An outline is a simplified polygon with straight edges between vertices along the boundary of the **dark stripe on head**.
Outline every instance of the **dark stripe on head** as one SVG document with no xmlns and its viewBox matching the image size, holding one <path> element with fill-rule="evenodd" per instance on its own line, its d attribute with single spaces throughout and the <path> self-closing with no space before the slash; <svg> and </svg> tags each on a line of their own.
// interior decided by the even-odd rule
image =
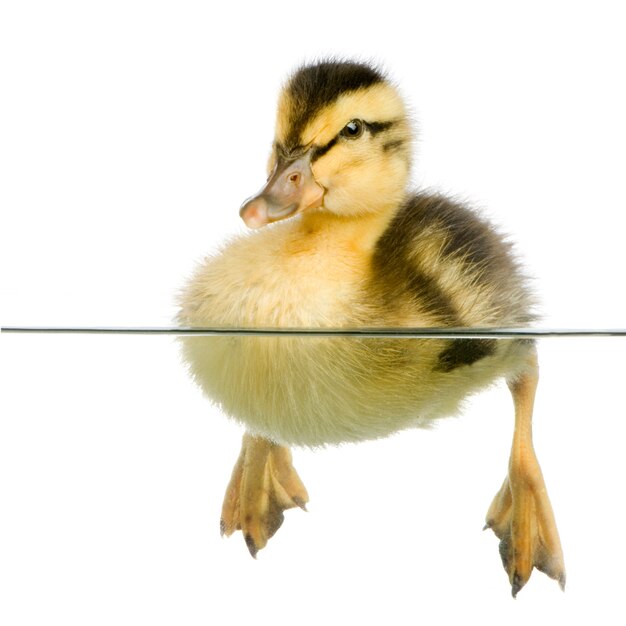
<svg viewBox="0 0 626 626">
<path fill-rule="evenodd" d="M 342 133 L 340 133 L 326 144 L 322 146 L 314 146 L 311 159 L 312 163 L 327 153 L 330 149 L 336 145 Z M 395 123 L 394 121 L 378 122 L 369 122 L 363 121 L 363 123 L 370 133 L 374 136 L 379 133 L 387 130 L 392 127 Z M 389 143 L 396 144 L 402 144 L 404 140 L 399 140 Z M 387 144 L 383 144 L 383 151 L 388 151 Z"/>
<path fill-rule="evenodd" d="M 384 82 L 385 78 L 381 72 L 374 68 L 363 63 L 327 61 L 303 67 L 293 75 L 286 86 L 286 90 L 292 102 L 291 111 L 292 118 L 289 122 L 290 129 L 286 140 L 287 148 L 298 144 L 302 132 L 311 119 L 322 109 L 332 103 L 343 94 Z"/>
<path fill-rule="evenodd" d="M 366 126 L 369 130 L 372 135 L 374 136 L 381 132 L 386 131 L 394 125 L 395 121 L 387 121 L 383 122 L 364 122 Z"/>
<path fill-rule="evenodd" d="M 404 140 L 398 139 L 396 140 L 392 140 L 384 143 L 382 147 L 384 152 L 396 151 L 404 145 Z"/>
<path fill-rule="evenodd" d="M 338 141 L 338 137 L 336 136 L 324 146 L 315 146 L 312 151 L 311 162 L 313 162 L 327 153 Z"/>
</svg>

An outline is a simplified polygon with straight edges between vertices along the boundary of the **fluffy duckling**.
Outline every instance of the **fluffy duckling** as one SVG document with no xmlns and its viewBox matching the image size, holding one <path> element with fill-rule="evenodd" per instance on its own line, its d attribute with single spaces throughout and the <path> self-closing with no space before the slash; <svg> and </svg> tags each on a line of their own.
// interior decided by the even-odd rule
<svg viewBox="0 0 626 626">
<path fill-rule="evenodd" d="M 279 98 L 275 136 L 265 186 L 241 206 L 240 215 L 252 231 L 234 239 L 200 265 L 182 294 L 179 321 L 183 327 L 271 328 L 442 327 L 519 327 L 533 322 L 532 297 L 507 243 L 482 219 L 462 205 L 445 197 L 407 189 L 413 135 L 405 106 L 396 89 L 379 69 L 362 63 L 326 61 L 299 68 L 286 83 Z M 427 425 L 433 420 L 456 412 L 462 399 L 504 376 L 515 402 L 515 431 L 508 475 L 487 513 L 487 524 L 501 540 L 500 551 L 515 596 L 537 567 L 564 585 L 565 573 L 558 533 L 531 438 L 531 418 L 538 373 L 534 343 L 522 340 L 366 339 L 327 337 L 229 337 L 183 338 L 183 355 L 196 382 L 225 413 L 246 426 L 242 449 L 226 493 L 220 524 L 224 535 L 241 529 L 253 557 L 282 524 L 284 510 L 297 505 L 304 509 L 309 497 L 291 462 L 290 446 L 317 446 L 382 437 L 405 428 Z"/>
</svg>

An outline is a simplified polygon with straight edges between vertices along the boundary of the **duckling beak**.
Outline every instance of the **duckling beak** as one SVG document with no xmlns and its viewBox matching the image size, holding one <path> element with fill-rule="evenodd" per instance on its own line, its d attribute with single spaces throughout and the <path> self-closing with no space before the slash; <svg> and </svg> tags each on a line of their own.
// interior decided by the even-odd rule
<svg viewBox="0 0 626 626">
<path fill-rule="evenodd" d="M 265 186 L 254 196 L 246 200 L 240 209 L 240 215 L 248 228 L 258 228 L 272 222 L 286 218 L 300 211 L 321 206 L 323 201 L 324 191 L 323 187 L 317 183 L 313 175 L 310 162 L 311 154 L 308 152 L 299 158 L 288 160 L 280 157 Z"/>
</svg>

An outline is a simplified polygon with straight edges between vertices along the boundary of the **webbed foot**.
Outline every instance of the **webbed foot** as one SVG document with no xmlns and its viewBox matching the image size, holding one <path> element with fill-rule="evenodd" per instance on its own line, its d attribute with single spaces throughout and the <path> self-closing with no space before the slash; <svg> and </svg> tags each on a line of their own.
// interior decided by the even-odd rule
<svg viewBox="0 0 626 626">
<path fill-rule="evenodd" d="M 308 499 L 308 494 L 293 465 L 289 449 L 266 440 L 246 433 L 243 438 L 241 453 L 234 468 L 230 482 L 227 488 L 223 505 L 220 526 L 222 535 L 230 536 L 237 530 L 242 530 L 247 547 L 254 558 L 281 526 L 284 519 L 283 511 L 297 506 L 305 510 Z"/>
<path fill-rule="evenodd" d="M 514 598 L 530 578 L 533 568 L 540 570 L 559 582 L 564 590 L 566 578 L 562 548 L 552 508 L 538 460 L 533 449 L 531 424 L 534 399 L 538 380 L 538 371 L 536 356 L 533 351 L 529 363 L 530 367 L 527 373 L 508 382 L 515 404 L 515 428 L 508 475 L 488 510 L 485 528 L 491 528 L 500 540 L 500 552 L 504 568 L 508 576 Z"/>
<path fill-rule="evenodd" d="M 485 529 L 490 527 L 500 540 L 499 550 L 504 568 L 508 575 L 513 598 L 529 580 L 533 567 L 559 582 L 561 589 L 565 588 L 566 576 L 562 551 L 559 536 L 551 506 L 538 464 L 530 474 L 526 474 L 513 481 L 508 477 L 495 497 L 487 514 Z"/>
</svg>

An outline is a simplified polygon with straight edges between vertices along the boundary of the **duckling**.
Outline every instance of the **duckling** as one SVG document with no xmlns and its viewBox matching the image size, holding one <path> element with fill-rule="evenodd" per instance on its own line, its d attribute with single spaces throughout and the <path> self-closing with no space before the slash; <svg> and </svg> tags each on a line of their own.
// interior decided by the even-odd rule
<svg viewBox="0 0 626 626">
<path fill-rule="evenodd" d="M 327 60 L 299 67 L 286 82 L 279 97 L 275 134 L 265 186 L 241 206 L 240 215 L 250 231 L 227 242 L 220 252 L 203 260 L 182 292 L 178 322 L 184 327 L 267 328 L 452 327 L 520 327 L 534 322 L 534 299 L 509 244 L 483 219 L 463 205 L 441 195 L 408 189 L 413 128 L 399 91 L 379 68 L 359 62 Z M 565 586 L 565 572 L 559 536 L 531 436 L 531 421 L 538 371 L 535 343 L 527 340 L 366 338 L 270 336 L 183 337 L 182 354 L 196 383 L 226 414 L 246 427 L 242 447 L 224 498 L 221 522 L 223 536 L 241 530 L 253 558 L 281 526 L 285 509 L 307 506 L 308 493 L 292 464 L 291 446 L 313 447 L 381 438 L 400 430 L 428 425 L 439 418 L 456 413 L 464 398 L 505 377 L 515 404 L 515 429 L 508 473 L 487 514 L 486 525 L 499 537 L 501 557 L 515 597 L 536 567 Z"/>
</svg>

